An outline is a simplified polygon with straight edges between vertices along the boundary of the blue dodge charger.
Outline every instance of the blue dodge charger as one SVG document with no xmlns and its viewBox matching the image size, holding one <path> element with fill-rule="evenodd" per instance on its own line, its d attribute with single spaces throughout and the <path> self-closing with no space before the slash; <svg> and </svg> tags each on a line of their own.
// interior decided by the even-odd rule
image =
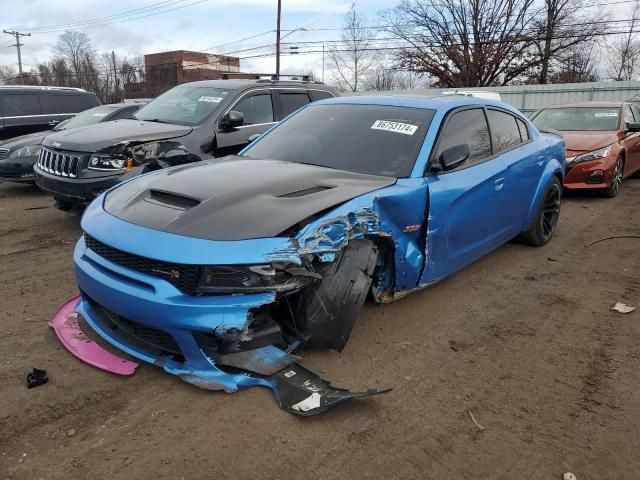
<svg viewBox="0 0 640 480">
<path fill-rule="evenodd" d="M 514 238 L 539 247 L 552 239 L 559 217 L 565 150 L 561 137 L 539 131 L 520 112 L 503 103 L 468 97 L 444 96 L 431 98 L 374 96 L 331 99 L 305 106 L 256 140 L 239 155 L 147 173 L 106 192 L 90 205 L 82 219 L 83 236 L 75 247 L 75 268 L 81 296 L 77 309 L 92 329 L 116 348 L 202 387 L 232 391 L 258 385 L 281 389 L 286 379 L 309 377 L 290 351 L 295 347 L 343 349 L 366 297 L 383 304 L 439 281 Z M 322 381 L 307 389 L 286 405 L 301 414 L 343 398 Z"/>
</svg>

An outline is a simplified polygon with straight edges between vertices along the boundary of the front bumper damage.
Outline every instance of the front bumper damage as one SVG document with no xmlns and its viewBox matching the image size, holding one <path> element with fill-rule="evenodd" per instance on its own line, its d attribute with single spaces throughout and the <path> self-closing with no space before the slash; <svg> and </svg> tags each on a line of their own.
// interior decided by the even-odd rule
<svg viewBox="0 0 640 480">
<path fill-rule="evenodd" d="M 81 329 L 78 322 L 78 313 L 82 314 L 95 331 L 112 344 L 133 356 L 162 367 L 167 372 L 178 376 L 187 382 L 206 389 L 218 389 L 222 387 L 229 392 L 256 386 L 271 388 L 279 407 L 288 412 L 303 416 L 315 415 L 347 400 L 386 393 L 391 390 L 369 390 L 365 392 L 352 392 L 332 387 L 329 383 L 298 363 L 299 358 L 290 353 L 295 344 L 285 351 L 271 346 L 225 355 L 220 360 L 235 371 L 224 372 L 207 356 L 208 368 L 194 369 L 167 357 L 144 354 L 113 332 L 106 332 L 103 325 L 95 322 L 95 316 L 86 300 L 77 295 L 69 300 L 58 309 L 49 323 L 64 346 L 77 358 L 100 369 L 121 375 L 132 375 L 139 364 L 113 354 L 88 338 Z"/>
<path fill-rule="evenodd" d="M 267 327 L 259 336 L 253 325 L 256 318 L 278 302 L 277 294 L 272 292 L 211 295 L 187 295 L 165 278 L 148 274 L 99 255 L 80 238 L 73 256 L 81 297 L 74 309 L 98 335 L 113 347 L 137 359 L 157 366 L 185 381 L 206 389 L 234 392 L 254 386 L 270 387 L 282 409 L 301 415 L 312 415 L 351 398 L 359 398 L 387 392 L 375 390 L 355 392 L 334 388 L 327 382 L 303 367 L 292 351 L 296 344 L 307 339 L 289 331 L 285 337 L 278 331 L 273 337 Z M 415 186 L 399 184 L 386 190 L 386 195 L 355 199 L 334 210 L 330 217 L 309 221 L 296 235 L 235 241 L 215 241 L 163 232 L 124 221 L 104 211 L 102 198 L 96 200 L 86 209 L 81 225 L 86 234 L 116 250 L 169 263 L 187 265 L 256 265 L 281 263 L 300 266 L 311 257 L 318 262 L 335 262 L 343 248 L 353 240 L 369 238 L 381 246 L 387 245 L 383 257 L 386 265 L 378 271 L 371 290 L 375 301 L 387 302 L 418 286 L 420 269 L 424 261 L 422 244 L 424 231 L 402 234 L 404 226 L 421 223 L 423 212 L 400 207 L 406 203 L 425 205 L 425 190 L 416 190 Z M 219 348 L 211 348 L 212 339 Z"/>
</svg>

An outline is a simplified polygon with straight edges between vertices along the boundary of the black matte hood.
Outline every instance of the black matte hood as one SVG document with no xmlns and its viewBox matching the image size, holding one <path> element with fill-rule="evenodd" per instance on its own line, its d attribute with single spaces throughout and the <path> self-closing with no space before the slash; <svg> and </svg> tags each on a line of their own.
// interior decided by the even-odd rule
<svg viewBox="0 0 640 480">
<path fill-rule="evenodd" d="M 57 132 L 48 136 L 43 143 L 43 145 L 65 150 L 92 153 L 125 141 L 130 142 L 141 142 L 177 138 L 188 134 L 192 131 L 192 127 L 129 119 L 124 119 L 90 125 Z"/>
<path fill-rule="evenodd" d="M 277 236 L 289 228 L 317 213 L 374 190 L 395 184 L 396 178 L 368 175 L 321 167 L 280 161 L 248 159 L 244 157 L 226 157 L 163 170 L 134 179 L 108 193 L 104 203 L 106 211 L 123 220 L 139 225 L 176 234 L 212 240 L 240 240 Z"/>
<path fill-rule="evenodd" d="M 41 144 L 44 138 L 49 135 L 51 131 L 42 131 L 39 132 L 28 134 L 17 137 L 1 142 L 0 143 L 0 148 L 7 148 L 11 152 L 20 148 L 30 145 L 37 145 Z"/>
</svg>

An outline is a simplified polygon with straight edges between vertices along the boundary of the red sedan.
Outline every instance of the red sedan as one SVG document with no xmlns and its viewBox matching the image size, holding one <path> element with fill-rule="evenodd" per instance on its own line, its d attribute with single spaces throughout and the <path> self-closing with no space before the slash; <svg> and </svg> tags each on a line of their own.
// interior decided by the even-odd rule
<svg viewBox="0 0 640 480">
<path fill-rule="evenodd" d="M 623 178 L 640 173 L 640 116 L 640 109 L 634 105 L 624 102 L 586 102 L 573 104 L 551 105 L 537 112 L 532 118 L 533 123 L 539 128 L 555 129 L 561 132 L 565 140 L 566 150 L 566 172 L 564 187 L 570 190 L 600 190 L 605 196 L 614 197 L 619 193 Z"/>
</svg>

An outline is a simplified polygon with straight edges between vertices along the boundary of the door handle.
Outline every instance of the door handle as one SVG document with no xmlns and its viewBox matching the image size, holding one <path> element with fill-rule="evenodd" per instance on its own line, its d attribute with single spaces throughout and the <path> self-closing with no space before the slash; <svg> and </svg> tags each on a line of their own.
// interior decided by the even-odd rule
<svg viewBox="0 0 640 480">
<path fill-rule="evenodd" d="M 494 186 L 496 191 L 497 190 L 498 191 L 502 189 L 504 185 L 504 178 L 499 178 L 494 181 Z"/>
</svg>

